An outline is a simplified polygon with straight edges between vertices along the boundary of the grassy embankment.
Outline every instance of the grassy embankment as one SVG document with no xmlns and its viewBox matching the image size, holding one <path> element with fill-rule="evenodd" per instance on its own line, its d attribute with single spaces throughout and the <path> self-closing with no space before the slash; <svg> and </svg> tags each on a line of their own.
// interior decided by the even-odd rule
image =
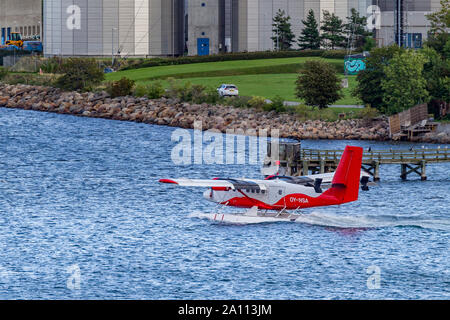
<svg viewBox="0 0 450 320">
<path fill-rule="evenodd" d="M 107 75 L 107 81 L 118 80 L 123 77 L 127 77 L 139 83 L 146 83 L 158 80 L 162 82 L 166 88 L 168 84 L 167 78 L 174 78 L 181 82 L 190 82 L 193 84 L 199 84 L 211 87 L 217 87 L 224 83 L 234 84 L 237 85 L 242 96 L 259 96 L 271 99 L 277 96 L 283 97 L 286 101 L 302 101 L 295 97 L 295 83 L 298 71 L 306 60 L 311 59 L 323 59 L 314 57 L 285 58 L 254 60 L 236 61 L 214 62 L 178 65 L 154 67 L 122 71 Z M 356 84 L 356 77 L 350 75 L 349 80 L 349 88 L 344 89 L 345 97 L 339 100 L 336 105 L 356 105 L 362 102 L 350 93 Z M 325 59 L 334 65 L 339 72 L 343 73 L 343 60 L 339 59 Z"/>
</svg>

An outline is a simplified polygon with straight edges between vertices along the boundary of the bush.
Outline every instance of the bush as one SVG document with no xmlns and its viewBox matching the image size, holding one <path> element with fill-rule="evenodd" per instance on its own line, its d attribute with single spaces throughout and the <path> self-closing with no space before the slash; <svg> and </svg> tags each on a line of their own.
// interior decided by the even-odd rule
<svg viewBox="0 0 450 320">
<path fill-rule="evenodd" d="M 226 104 L 229 105 L 230 105 L 236 108 L 248 108 L 249 106 L 249 101 L 253 98 L 244 96 L 239 96 L 237 97 L 231 97 L 225 100 Z"/>
<path fill-rule="evenodd" d="M 52 57 L 50 58 L 44 59 L 41 65 L 41 68 L 43 72 L 48 73 L 63 73 L 62 68 L 64 60 L 62 58 L 58 57 Z"/>
<path fill-rule="evenodd" d="M 141 97 L 145 96 L 150 99 L 158 99 L 165 95 L 165 90 L 161 82 L 151 82 L 153 83 L 143 84 L 138 84 L 135 89 L 134 94 L 136 96 Z"/>
<path fill-rule="evenodd" d="M 263 109 L 266 105 L 267 103 L 265 98 L 263 97 L 257 96 L 253 96 L 248 102 L 248 106 L 252 108 L 259 109 Z"/>
<path fill-rule="evenodd" d="M 218 94 L 216 89 L 211 87 L 195 84 L 188 82 L 183 83 L 179 81 L 173 79 L 169 79 L 169 87 L 166 93 L 167 96 L 171 98 L 178 99 L 185 102 L 193 102 L 198 104 L 205 103 L 211 104 L 215 104 L 222 100 L 222 99 Z"/>
<path fill-rule="evenodd" d="M 0 81 L 5 78 L 8 74 L 9 73 L 8 69 L 0 67 Z"/>
<path fill-rule="evenodd" d="M 91 58 L 70 58 L 65 60 L 60 70 L 65 74 L 61 77 L 60 77 L 56 83 L 56 86 L 66 90 L 88 90 L 95 86 L 100 84 L 104 79 L 104 75 L 102 71 L 99 67 L 96 60 Z"/>
<path fill-rule="evenodd" d="M 347 55 L 347 51 L 345 50 L 327 50 L 322 53 L 322 57 L 324 58 L 331 59 L 344 59 Z"/>
<path fill-rule="evenodd" d="M 298 119 L 306 121 L 307 120 L 319 120 L 333 122 L 338 120 L 338 114 L 334 110 L 329 108 L 327 109 L 314 109 L 305 105 L 299 105 L 297 106 L 288 107 L 288 111 L 289 111 L 296 115 Z"/>
<path fill-rule="evenodd" d="M 358 117 L 364 119 L 369 120 L 377 117 L 379 114 L 378 110 L 369 106 L 367 106 L 359 111 L 358 112 Z"/>
<path fill-rule="evenodd" d="M 2 81 L 9 84 L 13 85 L 20 84 L 32 85 L 41 86 L 51 86 L 55 81 L 56 77 L 52 75 L 45 75 L 41 76 L 37 74 L 25 73 L 20 73 L 12 74 L 10 73 L 5 76 L 4 77 Z"/>
<path fill-rule="evenodd" d="M 216 104 L 220 101 L 224 99 L 219 96 L 219 95 L 216 89 L 211 87 L 202 87 L 201 90 L 194 90 L 197 88 L 195 84 L 193 87 L 194 91 L 193 96 L 193 102 L 197 103 L 201 103 Z"/>
<path fill-rule="evenodd" d="M 107 85 L 106 91 L 109 93 L 112 98 L 127 96 L 132 94 L 135 82 L 134 80 L 129 79 L 125 77 L 123 77 L 123 78 L 117 81 L 109 82 Z"/>
<path fill-rule="evenodd" d="M 274 111 L 278 113 L 285 112 L 288 110 L 284 104 L 284 100 L 282 97 L 278 96 L 271 100 L 273 101 L 269 104 L 266 104 L 266 106 L 264 108 L 265 111 Z"/>
</svg>

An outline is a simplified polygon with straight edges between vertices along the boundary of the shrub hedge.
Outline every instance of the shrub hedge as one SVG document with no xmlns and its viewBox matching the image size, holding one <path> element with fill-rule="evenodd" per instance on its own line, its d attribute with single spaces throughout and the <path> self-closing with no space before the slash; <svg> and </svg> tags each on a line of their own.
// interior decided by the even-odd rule
<svg viewBox="0 0 450 320">
<path fill-rule="evenodd" d="M 325 50 L 306 50 L 296 51 L 292 50 L 290 51 L 274 51 L 252 52 L 231 53 L 205 56 L 185 56 L 174 58 L 161 58 L 139 59 L 131 59 L 125 63 L 123 65 L 119 70 L 126 70 L 143 68 L 160 66 L 188 64 L 210 62 L 230 61 L 237 60 L 249 60 L 266 59 L 281 58 L 304 57 L 320 57 L 324 54 Z"/>
<path fill-rule="evenodd" d="M 127 96 L 132 94 L 135 83 L 136 82 L 125 77 L 123 77 L 123 78 L 117 81 L 115 81 L 107 83 L 106 90 L 110 95 L 113 98 Z"/>
</svg>

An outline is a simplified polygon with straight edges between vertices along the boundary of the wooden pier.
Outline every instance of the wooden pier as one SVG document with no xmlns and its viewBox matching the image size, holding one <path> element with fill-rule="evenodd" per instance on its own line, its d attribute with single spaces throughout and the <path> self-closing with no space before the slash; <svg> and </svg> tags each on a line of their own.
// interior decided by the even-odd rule
<svg viewBox="0 0 450 320">
<path fill-rule="evenodd" d="M 427 180 L 426 169 L 427 164 L 450 162 L 450 149 L 446 147 L 442 148 L 437 147 L 432 149 L 425 148 L 404 150 L 378 150 L 364 149 L 362 169 L 373 177 L 374 181 L 380 181 L 380 165 L 400 165 L 401 169 L 401 179 L 406 180 L 409 174 L 418 174 L 422 180 Z M 344 150 L 326 150 L 304 149 L 300 147 L 300 143 L 281 143 L 279 146 L 279 166 L 282 168 L 283 174 L 293 176 L 301 176 L 305 175 L 323 173 L 335 171 Z M 271 147 L 269 143 L 268 150 L 268 155 L 265 162 L 265 167 L 273 166 L 277 160 L 272 157 Z"/>
</svg>

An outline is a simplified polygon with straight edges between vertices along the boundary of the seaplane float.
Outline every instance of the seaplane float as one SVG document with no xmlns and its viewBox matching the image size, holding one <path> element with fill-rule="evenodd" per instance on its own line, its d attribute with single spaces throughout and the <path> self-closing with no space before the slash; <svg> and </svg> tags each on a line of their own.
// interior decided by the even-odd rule
<svg viewBox="0 0 450 320">
<path fill-rule="evenodd" d="M 286 221 L 295 222 L 301 215 L 300 209 L 318 207 L 340 205 L 358 200 L 360 184 L 363 190 L 368 190 L 369 176 L 361 171 L 363 149 L 359 147 L 347 146 L 342 156 L 336 171 L 331 173 L 299 177 L 273 176 L 268 177 L 264 180 L 244 179 L 225 179 L 217 178 L 210 180 L 186 179 L 160 179 L 159 182 L 186 187 L 205 187 L 209 189 L 204 192 L 204 198 L 219 205 L 249 209 L 243 213 L 202 213 L 197 216 L 203 218 L 218 222 L 237 224 Z"/>
</svg>

